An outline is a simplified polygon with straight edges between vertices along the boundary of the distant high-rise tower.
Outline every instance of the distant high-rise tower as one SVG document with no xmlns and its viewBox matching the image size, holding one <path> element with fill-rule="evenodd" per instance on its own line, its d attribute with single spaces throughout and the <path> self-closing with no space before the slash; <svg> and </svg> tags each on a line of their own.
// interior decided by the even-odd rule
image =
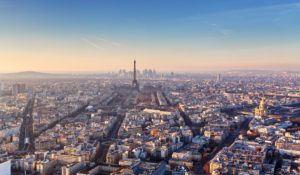
<svg viewBox="0 0 300 175">
<path fill-rule="evenodd" d="M 138 90 L 139 89 L 139 85 L 137 80 L 137 76 L 135 75 L 137 75 L 136 70 L 136 60 L 134 60 L 134 66 L 133 75 L 133 79 L 132 86 L 133 88 Z"/>
<path fill-rule="evenodd" d="M 12 93 L 13 95 L 17 95 L 19 93 L 24 93 L 26 90 L 26 85 L 24 84 L 13 84 L 12 89 Z"/>
<path fill-rule="evenodd" d="M 221 82 L 221 74 L 218 74 L 217 77 L 217 82 Z"/>
<path fill-rule="evenodd" d="M 4 88 L 4 86 L 0 81 L 0 96 L 2 96 Z"/>
</svg>

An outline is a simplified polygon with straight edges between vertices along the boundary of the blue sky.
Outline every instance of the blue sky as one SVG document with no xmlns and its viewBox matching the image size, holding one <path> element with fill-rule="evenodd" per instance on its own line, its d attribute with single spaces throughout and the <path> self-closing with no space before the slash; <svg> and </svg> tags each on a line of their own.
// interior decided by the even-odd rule
<svg viewBox="0 0 300 175">
<path fill-rule="evenodd" d="M 201 70 L 241 69 L 255 68 L 266 69 L 300 69 L 300 1 L 292 0 L 192 0 L 188 1 L 170 0 L 121 0 L 117 1 L 111 0 L 104 1 L 84 0 L 28 0 L 24 1 L 18 0 L 0 1 L 0 49 L 4 53 L 0 54 L 0 60 L 7 65 L 1 69 L 5 71 L 18 71 L 30 69 L 40 71 L 104 71 L 115 70 L 119 68 L 130 68 L 133 57 L 137 57 L 141 68 L 156 68 L 163 71 L 189 71 L 193 72 Z"/>
</svg>

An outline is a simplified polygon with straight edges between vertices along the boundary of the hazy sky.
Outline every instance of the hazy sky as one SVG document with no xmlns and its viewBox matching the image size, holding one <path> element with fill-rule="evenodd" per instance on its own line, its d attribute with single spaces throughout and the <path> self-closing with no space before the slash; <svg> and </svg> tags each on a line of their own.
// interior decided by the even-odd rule
<svg viewBox="0 0 300 175">
<path fill-rule="evenodd" d="M 138 68 L 154 68 L 160 71 L 166 71 L 193 72 L 211 70 L 238 69 L 300 69 L 300 0 L 294 0 L 143 0 L 47 0 L 0 0 L 0 72 L 32 71 L 55 72 L 96 72 L 117 70 L 121 68 L 131 69 L 133 58 L 137 59 Z"/>
</svg>

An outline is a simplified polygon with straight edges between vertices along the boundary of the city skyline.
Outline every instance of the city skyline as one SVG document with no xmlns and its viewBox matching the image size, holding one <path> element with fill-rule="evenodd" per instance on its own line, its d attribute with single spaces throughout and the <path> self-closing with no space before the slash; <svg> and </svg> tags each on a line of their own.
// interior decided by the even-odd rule
<svg viewBox="0 0 300 175">
<path fill-rule="evenodd" d="M 300 13 L 300 2 L 295 0 L 280 1 L 276 0 L 251 1 L 247 0 L 242 2 L 234 0 L 224 2 L 214 1 L 191 1 L 187 3 L 180 1 L 123 1 L 119 3 L 115 1 L 108 2 L 100 1 L 47 1 L 30 1 L 25 2 L 19 1 L 1 1 L 0 6 L 0 21 L 3 26 L 0 30 L 0 49 L 1 73 L 28 71 L 33 71 L 57 73 L 66 72 L 109 72 L 121 69 L 131 70 L 131 62 L 135 57 L 138 61 L 140 70 L 147 68 L 155 69 L 159 71 L 193 72 L 256 69 L 277 70 L 300 70 L 300 54 L 299 50 L 300 44 L 300 25 L 299 21 Z"/>
<path fill-rule="evenodd" d="M 0 6 L 0 175 L 200 175 L 300 175 L 300 16 L 300 0 L 126 0 L 1 0 Z"/>
</svg>

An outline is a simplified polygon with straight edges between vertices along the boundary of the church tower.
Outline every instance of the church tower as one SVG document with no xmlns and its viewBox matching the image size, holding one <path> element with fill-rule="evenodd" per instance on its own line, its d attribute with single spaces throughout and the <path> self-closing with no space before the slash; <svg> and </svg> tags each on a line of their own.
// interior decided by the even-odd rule
<svg viewBox="0 0 300 175">
<path fill-rule="evenodd" d="M 255 109 L 255 115 L 258 116 L 266 116 L 267 115 L 267 111 L 265 105 L 265 98 L 263 97 L 260 102 L 260 103 L 259 107 Z"/>
</svg>

